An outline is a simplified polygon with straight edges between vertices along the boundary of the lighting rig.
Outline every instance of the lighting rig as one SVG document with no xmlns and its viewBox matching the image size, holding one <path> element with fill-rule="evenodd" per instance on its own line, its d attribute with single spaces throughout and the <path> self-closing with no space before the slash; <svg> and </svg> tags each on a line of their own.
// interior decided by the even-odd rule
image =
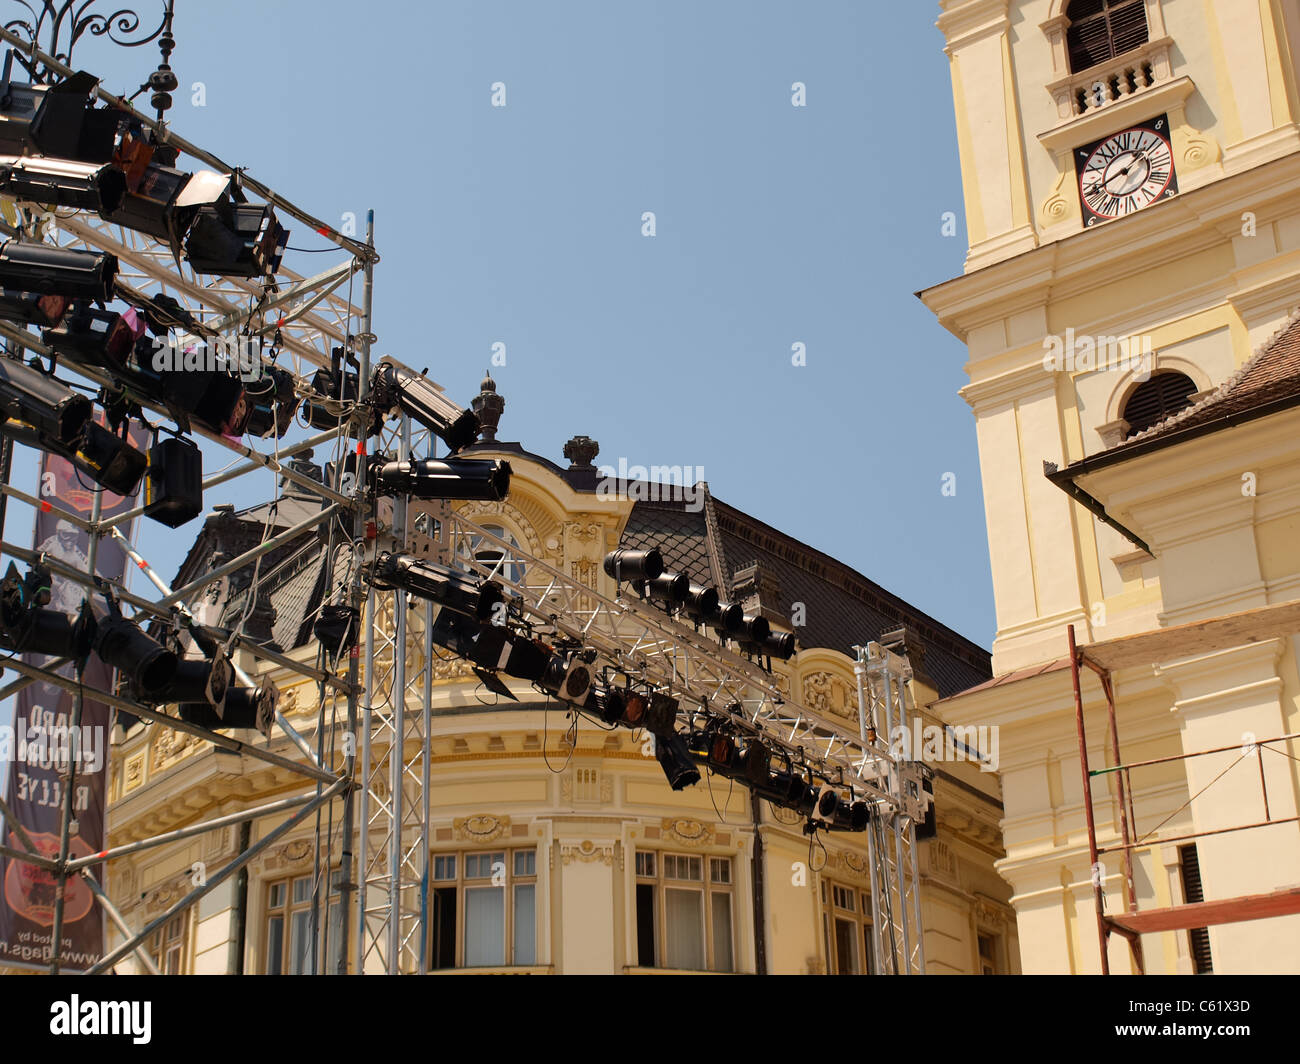
<svg viewBox="0 0 1300 1064">
<path fill-rule="evenodd" d="M 741 605 L 722 601 L 716 587 L 694 584 L 686 574 L 666 571 L 659 548 L 642 549 L 618 548 L 606 555 L 603 563 L 604 571 L 619 584 L 629 583 L 640 596 L 671 616 L 683 616 L 697 627 L 707 627 L 713 630 L 723 642 L 733 641 L 750 657 L 766 657 L 772 659 L 788 660 L 796 651 L 796 641 L 793 632 L 773 631 L 765 617 L 746 615 Z"/>
</svg>

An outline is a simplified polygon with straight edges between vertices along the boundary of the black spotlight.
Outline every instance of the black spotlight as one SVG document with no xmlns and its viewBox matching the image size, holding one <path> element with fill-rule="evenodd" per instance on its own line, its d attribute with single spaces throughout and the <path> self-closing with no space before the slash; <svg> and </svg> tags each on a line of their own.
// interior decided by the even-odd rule
<svg viewBox="0 0 1300 1064">
<path fill-rule="evenodd" d="M 119 131 L 125 118 L 124 112 L 111 108 L 94 108 L 92 98 L 100 79 L 82 70 L 73 74 L 44 90 L 30 123 L 29 138 L 32 145 L 43 155 L 86 162 L 109 162 L 113 157 Z M 9 91 L 18 87 L 10 84 Z"/>
<path fill-rule="evenodd" d="M 733 634 L 743 643 L 756 646 L 762 646 L 770 635 L 770 624 L 766 619 L 760 616 L 750 616 L 742 613 L 740 622 L 733 628 L 727 630 Z"/>
<path fill-rule="evenodd" d="M 421 499 L 442 499 L 499 501 L 507 496 L 512 471 L 509 463 L 503 460 L 449 458 L 386 462 L 378 467 L 376 473 L 376 490 L 383 495 L 408 494 Z"/>
<path fill-rule="evenodd" d="M 0 286 L 33 293 L 61 295 L 70 298 L 107 302 L 113 298 L 113 286 L 118 264 L 116 257 L 108 253 L 87 251 L 9 240 L 0 246 Z"/>
<path fill-rule="evenodd" d="M 58 610 L 40 608 L 48 605 L 51 597 L 51 577 L 48 568 L 37 564 L 32 566 L 26 576 L 21 576 L 12 561 L 0 585 L 0 646 L 14 653 L 31 653 L 83 659 L 90 653 L 94 623 L 88 608 L 84 605 L 75 620 Z"/>
<path fill-rule="evenodd" d="M 764 641 L 761 646 L 762 651 L 771 657 L 786 660 L 793 656 L 796 650 L 796 638 L 794 632 L 772 631 Z"/>
<path fill-rule="evenodd" d="M 402 589 L 421 598 L 428 599 L 449 609 L 480 621 L 491 621 L 496 605 L 504 602 L 504 592 L 500 585 L 491 581 L 479 581 L 455 569 L 419 559 L 407 553 L 382 552 L 376 560 L 372 580 L 373 586 L 383 589 Z"/>
<path fill-rule="evenodd" d="M 147 453 L 147 478 L 145 482 L 145 515 L 171 528 L 177 528 L 200 514 L 203 506 L 202 473 L 202 457 L 199 448 L 192 442 L 178 438 L 169 438 L 158 441 Z"/>
<path fill-rule="evenodd" d="M 257 688 L 231 687 L 227 689 L 224 706 L 220 711 L 209 702 L 182 703 L 178 707 L 178 715 L 184 720 L 210 730 L 241 728 L 258 729 L 269 741 L 274 723 L 279 691 L 269 679 L 264 679 Z"/>
<path fill-rule="evenodd" d="M 823 783 L 818 791 L 811 815 L 812 822 L 826 826 L 830 825 L 840 804 L 840 799 L 838 794 L 829 784 Z"/>
<path fill-rule="evenodd" d="M 749 738 L 739 752 L 735 762 L 744 779 L 752 785 L 760 785 L 767 782 L 771 775 L 771 752 L 767 745 L 757 738 Z"/>
<path fill-rule="evenodd" d="M 137 341 L 136 327 L 126 315 L 94 308 L 80 301 L 70 314 L 66 315 L 58 326 L 44 330 L 42 341 L 60 355 L 81 363 L 104 368 L 111 372 L 125 367 Z M 129 311 L 133 319 L 135 311 Z"/>
<path fill-rule="evenodd" d="M 701 777 L 698 769 L 690 753 L 690 749 L 685 738 L 680 734 L 674 731 L 664 735 L 656 735 L 655 744 L 655 754 L 673 791 L 677 791 L 698 783 Z"/>
<path fill-rule="evenodd" d="M 422 374 L 417 374 L 385 361 L 377 369 L 372 379 L 372 397 L 378 409 L 387 412 L 400 410 L 436 434 L 454 454 L 476 442 L 481 432 L 479 417 L 470 410 L 464 410 L 446 398 L 443 392 Z"/>
<path fill-rule="evenodd" d="M 703 586 L 690 582 L 684 605 L 685 610 L 690 617 L 698 622 L 708 622 L 714 620 L 718 613 L 720 602 L 718 591 L 713 586 Z"/>
<path fill-rule="evenodd" d="M 870 820 L 870 807 L 865 801 L 857 800 L 850 802 L 840 801 L 835 810 L 833 819 L 828 826 L 830 830 L 862 832 L 866 830 Z"/>
<path fill-rule="evenodd" d="M 19 291 L 18 289 L 4 288 L 0 290 L 0 318 L 24 325 L 35 325 L 45 328 L 54 327 L 61 323 L 73 301 L 68 296 Z"/>
<path fill-rule="evenodd" d="M 272 276 L 278 271 L 289 233 L 278 221 L 271 205 L 258 206 L 245 203 L 231 176 L 208 171 L 200 171 L 191 175 L 173 204 L 173 229 L 185 231 L 184 246 L 187 259 L 196 273 L 251 278 Z"/>
<path fill-rule="evenodd" d="M 662 556 L 658 549 L 639 550 L 626 548 L 617 548 L 606 555 L 603 561 L 603 567 L 606 574 L 619 582 L 640 582 L 652 580 L 662 575 L 664 568 Z"/>
<path fill-rule="evenodd" d="M 91 400 L 32 367 L 8 358 L 0 358 L 0 410 L 8 417 L 28 425 L 42 436 L 62 444 L 71 445 L 79 438 L 94 412 Z"/>
<path fill-rule="evenodd" d="M 619 689 L 611 687 L 602 687 L 593 691 L 588 700 L 586 707 L 601 719 L 605 724 L 616 725 L 622 722 L 625 706 L 624 694 Z"/>
<path fill-rule="evenodd" d="M 356 645 L 359 632 L 359 611 L 351 606 L 334 604 L 325 604 L 313 624 L 313 633 L 332 661 L 336 661 Z"/>
<path fill-rule="evenodd" d="M 17 200 L 98 212 L 112 212 L 120 206 L 127 191 L 125 174 L 114 166 L 100 163 L 84 163 L 63 159 L 39 157 L 35 158 L 0 158 L 0 192 Z"/>
<path fill-rule="evenodd" d="M 86 473 L 102 486 L 122 497 L 134 496 L 148 465 L 148 457 L 123 438 L 92 420 L 86 422 L 73 454 L 69 456 L 75 467 Z"/>
<path fill-rule="evenodd" d="M 109 490 L 123 497 L 134 496 L 148 461 L 143 453 L 93 420 L 85 421 L 81 435 L 67 445 L 46 434 L 37 432 L 29 425 L 16 420 L 7 420 L 0 428 L 0 433 L 34 448 L 45 450 L 65 458 L 79 471 Z M 3 400 L 3 388 L 0 388 L 0 407 Z"/>
<path fill-rule="evenodd" d="M 686 602 L 690 596 L 691 584 L 689 578 L 686 574 L 666 572 L 655 578 L 646 581 L 642 586 L 645 597 L 672 609 Z"/>
<path fill-rule="evenodd" d="M 182 233 L 176 229 L 180 220 L 174 210 L 174 204 L 191 176 L 183 171 L 156 163 L 148 164 L 142 176 L 136 178 L 134 184 L 128 183 L 128 190 L 119 208 L 105 215 L 109 222 L 149 235 L 168 244 L 178 255 Z"/>
<path fill-rule="evenodd" d="M 104 663 L 120 670 L 143 701 L 161 701 L 169 684 L 175 675 L 178 664 L 177 655 L 154 640 L 135 623 L 122 616 L 115 600 L 107 599 L 109 607 L 105 615 L 98 616 L 93 643 L 94 651 Z"/>
<path fill-rule="evenodd" d="M 181 658 L 178 662 L 173 677 L 161 694 L 159 701 L 169 703 L 192 703 L 202 701 L 208 704 L 220 715 L 223 710 L 227 694 L 234 682 L 233 667 L 227 659 L 219 656 L 214 660 Z"/>
<path fill-rule="evenodd" d="M 595 652 L 575 651 L 567 654 L 557 651 L 552 657 L 539 683 L 542 688 L 561 700 L 574 706 L 581 707 L 585 704 L 594 686 L 595 674 L 592 664 Z"/>
<path fill-rule="evenodd" d="M 300 404 L 295 392 L 293 375 L 284 369 L 272 366 L 264 366 L 258 380 L 244 383 L 250 410 L 245 430 L 251 435 L 264 438 L 274 433 L 277 438 L 282 438 L 292 426 L 295 414 Z"/>
<path fill-rule="evenodd" d="M 735 636 L 740 634 L 744 629 L 745 619 L 743 607 L 737 603 L 729 603 L 721 602 L 708 622 L 715 628 L 724 633 Z"/>
</svg>

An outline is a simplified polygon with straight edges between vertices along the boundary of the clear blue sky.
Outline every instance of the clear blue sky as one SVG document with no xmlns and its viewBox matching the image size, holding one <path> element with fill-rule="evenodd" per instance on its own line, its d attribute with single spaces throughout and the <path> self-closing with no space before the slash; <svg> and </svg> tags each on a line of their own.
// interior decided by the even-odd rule
<svg viewBox="0 0 1300 1064">
<path fill-rule="evenodd" d="M 581 432 L 601 442 L 599 463 L 700 466 L 717 497 L 836 557 L 987 648 L 993 635 L 991 587 L 973 418 L 962 399 L 964 348 L 936 324 L 912 292 L 960 273 L 966 247 L 948 65 L 931 3 L 553 0 L 360 4 L 321 0 L 177 0 L 174 128 L 336 225 L 346 212 L 377 211 L 376 350 L 428 370 L 463 405 L 476 393 L 494 343 L 505 342 L 507 365 L 492 371 L 508 403 L 499 435 L 559 462 L 564 441 Z M 85 38 L 74 57 L 116 92 L 132 92 L 158 61 L 154 46 L 127 51 Z M 175 531 L 143 521 L 139 545 L 170 581 L 200 523 Z M 270 475 L 210 491 L 205 504 L 251 505 L 274 490 Z M 7 535 L 28 543 L 31 511 L 13 506 Z M 296 269 L 317 270 L 339 256 L 291 259 Z M 320 247 L 321 239 L 296 227 L 290 244 Z M 957 236 L 940 235 L 944 211 L 958 214 Z M 492 83 L 505 82 L 507 107 L 491 107 Z M 641 236 L 642 212 L 656 213 L 657 236 Z M 791 106 L 793 82 L 805 82 L 807 107 Z M 793 343 L 806 344 L 807 366 L 791 366 Z M 946 472 L 956 473 L 956 496 L 940 493 Z M 23 464 L 16 482 L 31 489 L 34 467 Z M 192 104 L 193 83 L 204 83 L 205 106 Z"/>
</svg>

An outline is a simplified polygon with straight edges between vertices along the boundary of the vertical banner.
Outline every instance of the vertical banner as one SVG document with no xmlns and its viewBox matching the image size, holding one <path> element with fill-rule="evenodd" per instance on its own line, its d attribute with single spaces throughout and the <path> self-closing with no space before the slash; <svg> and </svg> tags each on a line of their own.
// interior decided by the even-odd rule
<svg viewBox="0 0 1300 1064">
<path fill-rule="evenodd" d="M 75 694 L 52 684 L 36 681 L 17 694 L 6 802 L 36 849 L 52 859 L 58 856 L 65 783 L 72 758 L 76 758 L 70 857 L 82 857 L 104 850 L 111 709 L 95 698 L 96 692 L 111 692 L 112 670 L 92 654 L 85 664 L 80 731 L 75 738 L 71 733 Z M 47 965 L 50 961 L 57 881 L 54 872 L 0 856 L 0 964 Z M 39 494 L 43 504 L 35 522 L 34 549 L 85 573 L 90 569 L 90 535 L 60 515 L 71 512 L 88 521 L 93 511 L 94 484 L 62 457 L 46 453 L 41 457 Z M 103 955 L 103 914 L 85 881 L 74 874 L 66 882 L 60 965 L 66 971 L 84 970 Z M 123 580 L 128 558 L 114 538 L 102 537 L 96 550 L 96 574 L 111 580 Z M 89 592 L 83 585 L 54 575 L 48 608 L 75 615 Z M 136 500 L 102 491 L 100 518 L 107 519 L 133 508 Z M 12 824 L 4 824 L 4 840 L 11 849 L 25 848 Z M 147 447 L 148 435 L 140 426 L 133 426 L 130 439 L 136 447 Z M 22 660 L 37 667 L 54 659 L 27 653 Z M 67 663 L 58 673 L 75 680 L 75 664 Z M 99 883 L 104 884 L 102 864 L 91 869 Z"/>
</svg>

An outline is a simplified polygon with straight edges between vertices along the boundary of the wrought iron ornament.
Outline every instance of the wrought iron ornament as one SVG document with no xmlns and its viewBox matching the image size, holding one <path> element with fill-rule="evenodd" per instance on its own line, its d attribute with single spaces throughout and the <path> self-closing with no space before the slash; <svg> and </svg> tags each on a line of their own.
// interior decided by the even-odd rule
<svg viewBox="0 0 1300 1064">
<path fill-rule="evenodd" d="M 38 8 L 26 0 L 12 0 L 27 11 L 29 18 L 18 17 L 5 23 L 5 29 L 22 36 L 62 63 L 72 66 L 72 53 L 78 41 L 88 32 L 93 36 L 106 37 L 123 47 L 141 47 L 161 38 L 162 60 L 158 69 L 140 90 L 153 89 L 151 102 L 161 116 L 171 105 L 170 91 L 176 89 L 177 81 L 167 61 L 175 45 L 171 30 L 175 0 L 164 0 L 162 21 L 152 32 L 142 36 L 140 15 L 128 8 L 121 8 L 109 14 L 90 11 L 99 0 L 65 0 L 61 3 L 43 0 Z M 35 82 L 48 83 L 52 72 L 41 63 L 18 56 Z"/>
</svg>

